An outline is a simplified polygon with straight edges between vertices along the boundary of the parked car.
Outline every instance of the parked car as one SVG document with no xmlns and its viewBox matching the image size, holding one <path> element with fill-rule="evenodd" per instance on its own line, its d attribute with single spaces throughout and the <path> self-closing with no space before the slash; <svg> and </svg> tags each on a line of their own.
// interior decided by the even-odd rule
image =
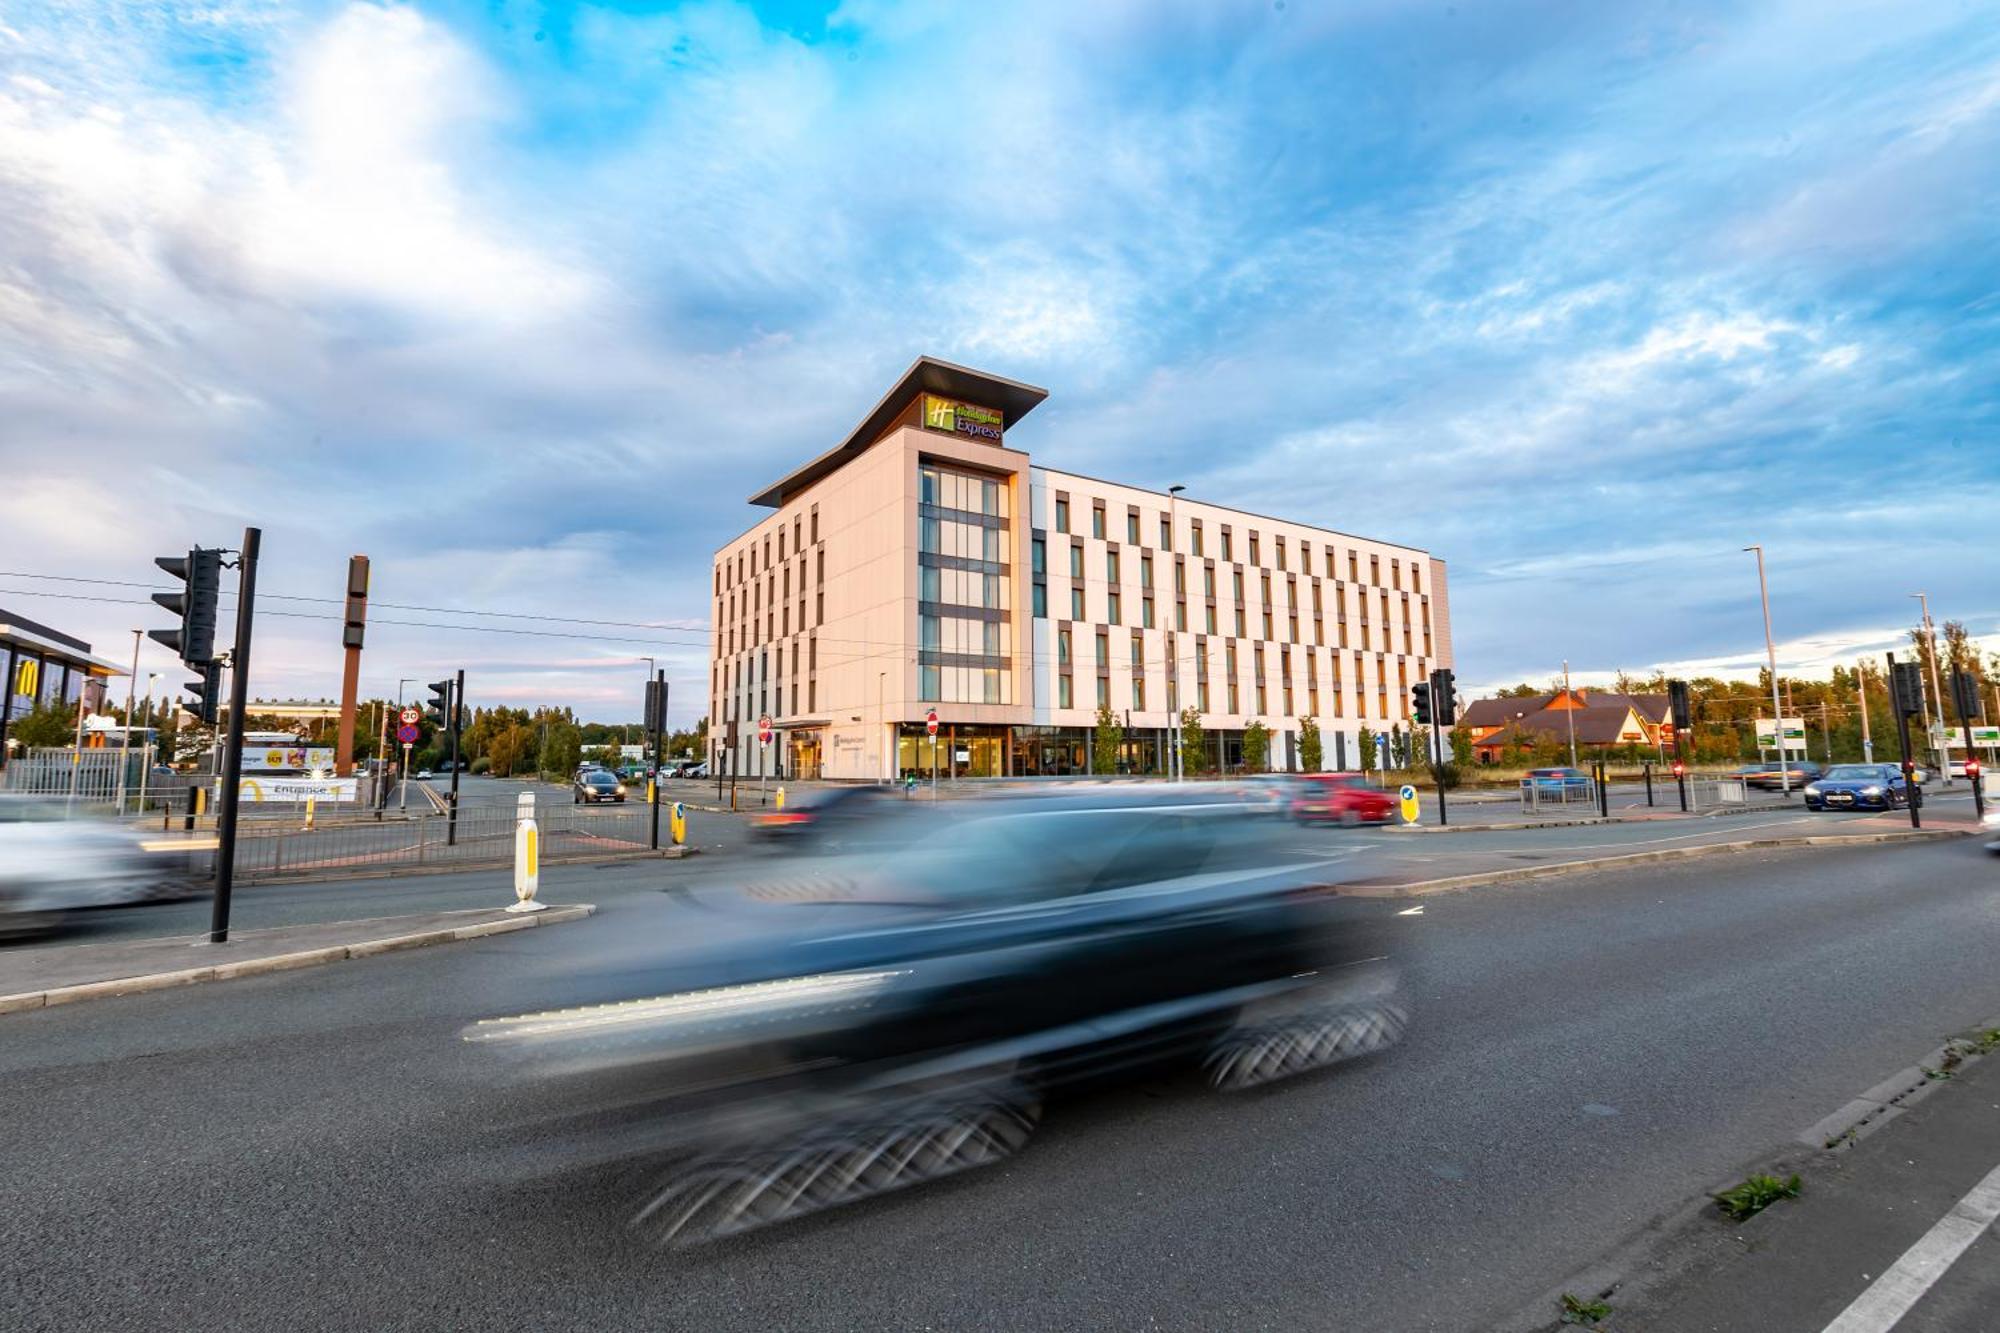
<svg viewBox="0 0 2000 1333">
<path fill-rule="evenodd" d="M 1767 762 L 1747 766 L 1738 773 L 1747 786 L 1763 790 L 1783 790 L 1788 784 L 1790 789 L 1796 792 L 1823 775 L 1825 770 L 1819 763 L 1803 760 L 1796 760 L 1789 763 Z"/>
<path fill-rule="evenodd" d="M 1532 784 L 1538 792 L 1551 794 L 1572 791 L 1589 791 L 1593 782 L 1589 775 L 1579 769 L 1567 767 L 1530 769 L 1522 780 L 1524 785 Z"/>
<path fill-rule="evenodd" d="M 632 782 L 642 780 L 650 776 L 651 770 L 645 765 L 633 763 L 621 766 L 617 771 L 617 775 L 620 780 L 626 782 Z"/>
<path fill-rule="evenodd" d="M 1292 797 L 1289 814 L 1301 823 L 1336 822 L 1347 825 L 1390 822 L 1396 807 L 1395 798 L 1357 772 L 1303 774 Z"/>
<path fill-rule="evenodd" d="M 676 776 L 689 779 L 707 779 L 710 775 L 709 765 L 705 762 L 698 762 L 685 766 Z"/>
<path fill-rule="evenodd" d="M 573 804 L 598 803 L 606 802 L 623 803 L 627 796 L 627 788 L 613 774 L 601 768 L 580 772 L 573 785 Z"/>
<path fill-rule="evenodd" d="M 1804 803 L 1807 809 L 1817 811 L 1855 809 L 1889 809 L 1909 805 L 1909 789 L 1899 768 L 1890 764 L 1837 764 L 1803 787 Z"/>
</svg>

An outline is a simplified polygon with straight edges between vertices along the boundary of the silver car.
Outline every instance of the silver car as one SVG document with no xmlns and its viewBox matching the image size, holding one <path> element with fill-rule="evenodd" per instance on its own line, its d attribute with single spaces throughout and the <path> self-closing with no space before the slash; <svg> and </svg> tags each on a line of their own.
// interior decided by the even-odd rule
<svg viewBox="0 0 2000 1333">
<path fill-rule="evenodd" d="M 160 895 L 167 882 L 165 859 L 148 853 L 142 832 L 114 820 L 75 813 L 61 797 L 0 796 L 0 938 L 23 936 L 56 929 L 76 911 L 147 900 Z"/>
</svg>

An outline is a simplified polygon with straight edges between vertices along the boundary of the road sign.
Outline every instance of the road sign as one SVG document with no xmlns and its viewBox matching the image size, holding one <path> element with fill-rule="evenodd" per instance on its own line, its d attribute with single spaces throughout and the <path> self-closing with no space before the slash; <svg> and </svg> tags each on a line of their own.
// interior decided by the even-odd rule
<svg viewBox="0 0 2000 1333">
<path fill-rule="evenodd" d="M 767 714 L 760 716 L 758 724 L 758 740 L 760 745 L 768 746 L 772 738 L 772 718 Z"/>
<path fill-rule="evenodd" d="M 406 722 L 398 728 L 396 733 L 397 739 L 402 745 L 413 745 L 419 737 L 419 729 L 415 724 Z"/>
<path fill-rule="evenodd" d="M 1410 784 L 1403 784 L 1398 790 L 1398 797 L 1401 816 L 1406 824 L 1414 825 L 1418 819 L 1419 809 L 1416 788 Z"/>
<path fill-rule="evenodd" d="M 926 732 L 928 736 L 935 737 L 939 729 L 939 717 L 935 708 L 927 711 L 926 720 Z"/>
<path fill-rule="evenodd" d="M 407 726 L 413 726 L 420 721 L 421 713 L 416 706 L 403 707 L 399 713 L 399 722 Z"/>
</svg>

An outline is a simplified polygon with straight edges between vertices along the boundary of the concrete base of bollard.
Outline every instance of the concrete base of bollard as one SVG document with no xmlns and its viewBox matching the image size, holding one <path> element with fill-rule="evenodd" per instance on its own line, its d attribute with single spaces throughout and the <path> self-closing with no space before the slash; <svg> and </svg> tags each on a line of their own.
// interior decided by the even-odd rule
<svg viewBox="0 0 2000 1333">
<path fill-rule="evenodd" d="M 546 910 L 547 905 L 536 900 L 520 900 L 502 910 L 511 913 L 528 913 Z"/>
</svg>

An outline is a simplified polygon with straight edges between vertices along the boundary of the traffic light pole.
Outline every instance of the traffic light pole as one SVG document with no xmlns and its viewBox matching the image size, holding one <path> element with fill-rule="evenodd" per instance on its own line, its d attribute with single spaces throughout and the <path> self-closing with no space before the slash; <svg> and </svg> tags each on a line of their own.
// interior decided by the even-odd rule
<svg viewBox="0 0 2000 1333">
<path fill-rule="evenodd" d="M 1437 788 L 1440 826 L 1448 825 L 1448 817 L 1441 732 L 1436 712 L 1434 710 L 1432 720 L 1433 773 Z"/>
<path fill-rule="evenodd" d="M 1984 819 L 1983 781 L 1976 771 L 1976 754 L 1972 741 L 1972 718 L 1967 709 L 1968 695 L 1972 703 L 1977 704 L 1977 687 L 1975 681 L 1968 679 L 1961 681 L 1961 672 L 1954 670 L 1952 691 L 1964 734 L 1967 757 L 1967 775 L 1971 784 L 1976 822 Z M 1946 764 L 1947 776 L 1949 769 L 1949 744 L 1946 748 Z"/>
<path fill-rule="evenodd" d="M 456 826 L 459 809 L 460 767 L 460 737 L 465 673 L 462 668 L 456 672 L 451 701 L 451 713 L 449 718 L 450 750 L 452 769 L 448 810 L 447 845 L 455 845 Z"/>
<path fill-rule="evenodd" d="M 662 739 L 668 691 L 664 670 L 657 670 L 655 688 L 656 699 L 649 699 L 651 716 L 647 719 L 651 732 L 652 748 L 652 775 L 649 788 L 651 794 L 650 831 L 650 848 L 656 851 L 659 847 L 659 805 L 662 762 Z"/>
<path fill-rule="evenodd" d="M 210 944 L 224 944 L 228 938 L 242 763 L 242 740 L 248 692 L 256 570 L 261 534 L 260 528 L 246 528 L 239 557 L 239 587 L 235 644 L 231 656 L 231 699 L 225 746 L 218 818 L 218 845 L 216 882 L 209 937 Z"/>
<path fill-rule="evenodd" d="M 1901 759 L 1901 769 L 1905 782 L 1906 802 L 1913 828 L 1921 828 L 1919 808 L 1921 801 L 1921 792 L 1915 778 L 1909 724 L 1909 714 L 1905 709 L 1905 702 L 1893 689 L 1896 672 L 1894 654 L 1884 654 L 1892 682 L 1892 705 L 1896 716 Z"/>
</svg>

